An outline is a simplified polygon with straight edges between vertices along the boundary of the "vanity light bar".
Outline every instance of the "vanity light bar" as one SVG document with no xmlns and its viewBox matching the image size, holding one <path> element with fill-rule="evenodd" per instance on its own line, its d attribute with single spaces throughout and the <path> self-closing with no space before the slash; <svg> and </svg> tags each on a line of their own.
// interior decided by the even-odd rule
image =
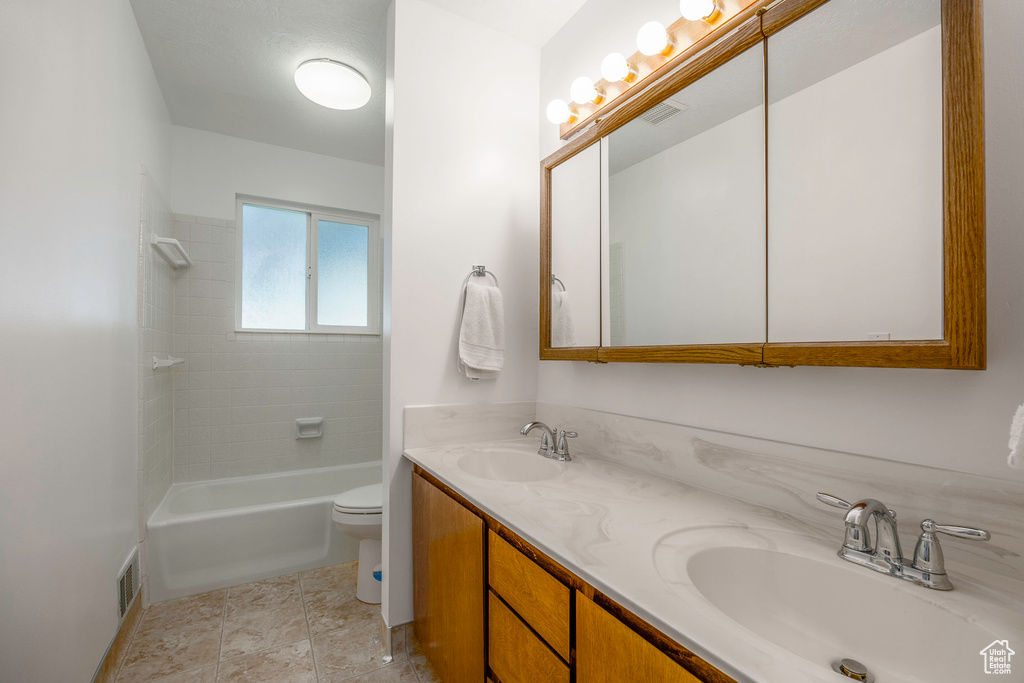
<svg viewBox="0 0 1024 683">
<path fill-rule="evenodd" d="M 731 30 L 753 15 L 761 8 L 778 0 L 678 0 L 681 17 L 670 26 L 664 29 L 656 22 L 647 22 L 638 35 L 638 50 L 628 59 L 615 52 L 607 56 L 601 66 L 602 79 L 595 83 L 586 77 L 580 77 L 573 83 L 572 102 L 554 100 L 548 105 L 547 114 L 550 122 L 559 125 L 560 138 L 564 140 L 580 129 L 595 121 L 599 115 L 610 110 L 646 88 L 662 73 L 670 70 L 695 54 L 708 44 L 708 38 Z M 698 19 L 686 19 L 694 15 Z M 663 29 L 664 37 L 658 34 Z"/>
</svg>

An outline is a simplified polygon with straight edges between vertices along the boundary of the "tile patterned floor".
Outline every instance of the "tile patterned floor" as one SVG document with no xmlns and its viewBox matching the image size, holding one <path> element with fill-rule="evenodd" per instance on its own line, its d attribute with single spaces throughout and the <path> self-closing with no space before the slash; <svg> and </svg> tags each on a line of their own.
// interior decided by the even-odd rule
<svg viewBox="0 0 1024 683">
<path fill-rule="evenodd" d="M 383 647 L 379 642 L 379 606 L 362 604 L 355 598 L 356 562 L 273 578 L 153 605 L 143 613 L 117 674 L 116 683 L 404 683 L 437 683 L 430 666 L 405 627 L 395 628 L 394 661 L 386 666 L 382 663 Z"/>
</svg>

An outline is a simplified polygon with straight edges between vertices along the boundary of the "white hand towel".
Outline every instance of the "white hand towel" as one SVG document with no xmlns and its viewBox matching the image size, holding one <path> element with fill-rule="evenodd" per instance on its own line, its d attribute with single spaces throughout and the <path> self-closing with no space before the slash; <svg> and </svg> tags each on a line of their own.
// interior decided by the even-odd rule
<svg viewBox="0 0 1024 683">
<path fill-rule="evenodd" d="M 460 372 L 470 379 L 496 378 L 503 367 L 505 340 L 502 294 L 498 288 L 467 283 L 465 293 L 464 307 L 459 339 L 459 349 L 458 366 Z"/>
<path fill-rule="evenodd" d="M 1012 468 L 1024 469 L 1024 437 L 1024 405 L 1018 407 L 1012 421 L 1009 441 L 1008 445 L 1010 452 L 1008 459 L 1008 465 Z"/>
<path fill-rule="evenodd" d="M 570 306 L 569 295 L 565 290 L 552 294 L 551 317 L 551 339 L 552 347 L 573 347 L 577 345 L 573 319 Z"/>
</svg>

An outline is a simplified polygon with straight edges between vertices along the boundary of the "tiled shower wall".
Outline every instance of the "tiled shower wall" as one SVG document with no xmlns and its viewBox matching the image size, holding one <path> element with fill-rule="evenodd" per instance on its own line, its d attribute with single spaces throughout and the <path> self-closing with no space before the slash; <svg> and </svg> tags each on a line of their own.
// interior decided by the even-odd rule
<svg viewBox="0 0 1024 683">
<path fill-rule="evenodd" d="M 143 519 L 147 519 L 172 484 L 172 409 L 173 391 L 171 371 L 165 368 L 154 370 L 152 366 L 153 356 L 164 358 L 171 354 L 173 341 L 173 299 L 176 275 L 174 270 L 150 244 L 150 235 L 168 236 L 172 230 L 172 216 L 150 175 L 143 173 L 140 219 L 140 277 L 139 390 L 139 465 L 140 487 L 139 504 L 142 508 Z"/>
<path fill-rule="evenodd" d="M 382 445 L 382 341 L 379 335 L 353 335 L 236 333 L 234 325 L 235 231 L 233 222 L 175 214 L 172 234 L 186 247 L 195 263 L 174 286 L 173 355 L 186 358 L 186 364 L 175 367 L 173 477 L 175 483 L 380 460 Z M 324 417 L 323 438 L 297 441 L 294 420 L 305 417 Z"/>
<path fill-rule="evenodd" d="M 139 393 L 138 530 L 141 547 L 141 576 L 144 586 L 148 576 L 145 547 L 146 537 L 146 521 L 163 498 L 172 483 L 173 433 L 172 413 L 173 397 L 172 371 L 166 368 L 152 369 L 153 356 L 164 358 L 171 354 L 173 342 L 173 307 L 175 280 L 179 275 L 151 246 L 151 235 L 169 236 L 173 229 L 172 215 L 151 177 L 143 172 L 141 179 L 139 262 L 139 338 Z"/>
</svg>

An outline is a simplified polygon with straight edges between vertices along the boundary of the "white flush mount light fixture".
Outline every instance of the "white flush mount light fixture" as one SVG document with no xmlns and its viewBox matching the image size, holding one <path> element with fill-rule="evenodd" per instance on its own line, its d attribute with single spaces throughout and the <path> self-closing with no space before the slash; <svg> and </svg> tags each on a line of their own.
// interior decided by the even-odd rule
<svg viewBox="0 0 1024 683">
<path fill-rule="evenodd" d="M 711 19 L 718 9 L 716 0 L 680 0 L 680 12 L 683 17 L 689 21 L 695 21 L 702 20 L 707 21 Z"/>
<path fill-rule="evenodd" d="M 593 81 L 589 77 L 581 76 L 573 81 L 570 87 L 570 95 L 574 101 L 581 104 L 590 103 L 595 103 L 600 100 L 602 95 L 601 91 L 597 89 Z"/>
<path fill-rule="evenodd" d="M 667 51 L 671 44 L 668 34 L 664 26 L 660 22 L 652 21 L 643 25 L 638 32 L 637 37 L 637 47 L 640 52 L 645 55 L 650 56 L 656 55 Z"/>
<path fill-rule="evenodd" d="M 615 52 L 606 56 L 602 62 L 601 67 L 601 73 L 603 78 L 610 83 L 621 81 L 629 81 L 637 73 L 629 64 L 625 56 L 620 53 Z"/>
<path fill-rule="evenodd" d="M 573 118 L 574 114 L 572 110 L 566 102 L 557 99 L 552 101 L 547 105 L 546 114 L 549 121 L 554 124 L 561 124 L 569 122 Z"/>
<path fill-rule="evenodd" d="M 296 86 L 305 97 L 322 106 L 338 110 L 349 110 L 361 108 L 369 101 L 371 94 L 370 86 L 364 77 L 356 70 L 344 64 L 328 59 L 315 59 L 304 62 L 296 69 L 294 77 Z"/>
</svg>

